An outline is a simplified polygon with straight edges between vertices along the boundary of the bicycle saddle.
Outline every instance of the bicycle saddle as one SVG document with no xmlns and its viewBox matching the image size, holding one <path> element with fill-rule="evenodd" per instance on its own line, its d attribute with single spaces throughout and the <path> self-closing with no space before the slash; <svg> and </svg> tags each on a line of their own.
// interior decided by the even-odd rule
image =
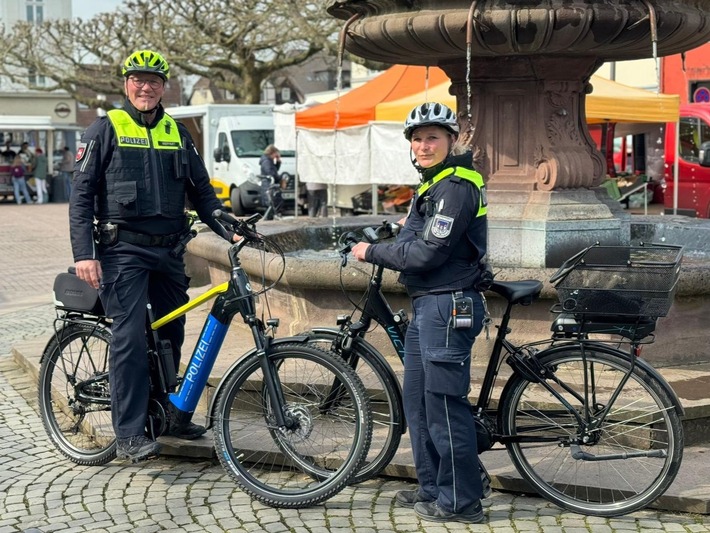
<svg viewBox="0 0 710 533">
<path fill-rule="evenodd" d="M 543 283 L 537 280 L 512 281 L 508 282 L 494 280 L 490 288 L 490 290 L 500 295 L 513 304 L 529 305 L 538 297 L 543 287 Z"/>
</svg>

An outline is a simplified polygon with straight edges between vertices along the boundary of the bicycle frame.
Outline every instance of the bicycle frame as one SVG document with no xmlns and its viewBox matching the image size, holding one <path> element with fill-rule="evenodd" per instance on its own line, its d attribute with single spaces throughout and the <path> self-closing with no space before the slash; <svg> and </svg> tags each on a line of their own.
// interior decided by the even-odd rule
<svg viewBox="0 0 710 533">
<path fill-rule="evenodd" d="M 349 324 L 349 330 L 356 336 L 362 337 L 369 329 L 373 319 L 385 330 L 392 345 L 400 359 L 404 360 L 404 344 L 408 321 L 406 314 L 402 311 L 397 313 L 393 312 L 381 289 L 384 267 L 377 266 L 371 281 L 367 297 L 358 321 Z"/>
<path fill-rule="evenodd" d="M 255 351 L 261 356 L 261 363 L 269 396 L 274 405 L 283 405 L 283 400 L 277 377 L 264 357 L 272 339 L 266 335 L 264 325 L 256 316 L 255 303 L 248 277 L 241 265 L 238 255 L 247 242 L 245 238 L 231 247 L 229 251 L 230 262 L 232 266 L 230 280 L 210 290 L 168 314 L 150 323 L 150 329 L 154 331 L 212 298 L 216 298 L 199 337 L 177 390 L 168 395 L 168 400 L 176 408 L 178 417 L 190 418 L 195 410 L 235 314 L 241 314 L 245 322 L 251 329 L 255 344 Z M 274 414 L 278 425 L 288 427 L 290 422 L 285 416 L 282 409 L 275 409 Z"/>
</svg>

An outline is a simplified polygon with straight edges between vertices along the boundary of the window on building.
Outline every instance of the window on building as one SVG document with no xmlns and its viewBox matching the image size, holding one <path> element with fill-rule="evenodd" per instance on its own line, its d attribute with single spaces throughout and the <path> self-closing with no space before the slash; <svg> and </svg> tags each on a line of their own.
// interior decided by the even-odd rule
<svg viewBox="0 0 710 533">
<path fill-rule="evenodd" d="M 31 85 L 40 86 L 44 86 L 46 82 L 46 79 L 44 75 L 38 75 L 34 69 L 30 69 L 29 72 L 28 80 Z"/>
<path fill-rule="evenodd" d="M 290 87 L 282 87 L 281 90 L 281 101 L 284 102 L 290 102 L 291 98 L 291 91 Z"/>
<path fill-rule="evenodd" d="M 26 7 L 26 15 L 27 21 L 31 23 L 40 24 L 43 22 L 44 14 L 44 0 L 27 0 Z"/>
<path fill-rule="evenodd" d="M 679 139 L 679 153 L 682 158 L 691 162 L 699 162 L 699 150 L 701 145 L 706 142 L 710 141 L 710 126 L 700 119 L 689 117 L 680 118 Z"/>
</svg>

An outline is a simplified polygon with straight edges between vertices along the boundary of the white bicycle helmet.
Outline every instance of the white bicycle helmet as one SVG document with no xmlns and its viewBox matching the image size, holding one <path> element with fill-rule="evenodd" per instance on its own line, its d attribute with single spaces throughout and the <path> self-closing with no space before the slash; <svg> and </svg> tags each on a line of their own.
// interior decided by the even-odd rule
<svg viewBox="0 0 710 533">
<path fill-rule="evenodd" d="M 404 127 L 404 132 L 405 138 L 409 141 L 414 130 L 420 127 L 434 125 L 443 127 L 453 134 L 458 134 L 459 130 L 456 115 L 450 108 L 443 104 L 434 102 L 421 104 L 412 109 L 408 115 Z"/>
</svg>

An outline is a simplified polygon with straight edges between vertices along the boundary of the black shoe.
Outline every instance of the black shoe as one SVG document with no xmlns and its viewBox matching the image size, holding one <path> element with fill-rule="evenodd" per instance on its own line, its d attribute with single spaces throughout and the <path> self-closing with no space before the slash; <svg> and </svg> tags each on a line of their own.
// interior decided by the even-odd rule
<svg viewBox="0 0 710 533">
<path fill-rule="evenodd" d="M 158 443 L 142 435 L 125 438 L 116 438 L 117 446 L 117 458 L 122 459 L 130 459 L 132 463 L 146 460 L 149 458 L 158 456 L 162 446 Z"/>
<path fill-rule="evenodd" d="M 170 425 L 165 433 L 165 435 L 187 440 L 193 440 L 198 438 L 205 434 L 207 430 L 204 426 L 199 425 L 189 422 L 181 425 Z"/>
<path fill-rule="evenodd" d="M 419 489 L 415 489 L 413 490 L 406 490 L 398 491 L 395 496 L 395 502 L 396 506 L 406 508 L 413 508 L 417 502 L 429 502 L 433 501 L 421 493 Z"/>
<path fill-rule="evenodd" d="M 480 501 L 474 503 L 466 509 L 459 513 L 455 513 L 446 511 L 439 506 L 438 502 L 420 502 L 415 504 L 414 511 L 421 519 L 436 522 L 442 522 L 481 523 L 485 519 Z"/>
</svg>

